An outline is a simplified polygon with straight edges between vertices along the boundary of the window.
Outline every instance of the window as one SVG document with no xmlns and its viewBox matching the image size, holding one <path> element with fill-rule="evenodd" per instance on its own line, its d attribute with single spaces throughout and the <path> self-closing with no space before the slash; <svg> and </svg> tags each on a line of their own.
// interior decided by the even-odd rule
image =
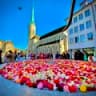
<svg viewBox="0 0 96 96">
<path fill-rule="evenodd" d="M 91 32 L 87 34 L 87 39 L 89 40 L 93 40 L 93 33 Z"/>
<path fill-rule="evenodd" d="M 95 12 L 96 10 L 96 4 L 95 6 Z"/>
<path fill-rule="evenodd" d="M 70 38 L 69 41 L 70 44 L 73 44 L 74 42 L 74 38 Z"/>
<path fill-rule="evenodd" d="M 85 12 L 85 17 L 91 16 L 90 15 L 90 9 L 87 9 Z"/>
<path fill-rule="evenodd" d="M 74 17 L 74 23 L 78 22 L 77 21 L 77 17 Z"/>
<path fill-rule="evenodd" d="M 69 33 L 70 35 L 73 34 L 73 29 L 71 29 L 73 28 L 69 29 Z"/>
<path fill-rule="evenodd" d="M 77 33 L 78 31 L 78 26 L 74 27 L 74 32 Z"/>
<path fill-rule="evenodd" d="M 80 35 L 80 42 L 84 42 L 86 40 L 85 35 Z"/>
<path fill-rule="evenodd" d="M 75 37 L 75 43 L 78 43 L 79 41 L 79 37 Z"/>
<path fill-rule="evenodd" d="M 89 21 L 86 22 L 86 27 L 87 29 L 91 28 L 92 24 L 90 19 Z"/>
<path fill-rule="evenodd" d="M 79 14 L 79 20 L 82 20 L 83 18 L 83 14 L 81 14 L 83 13 Z"/>
<path fill-rule="evenodd" d="M 84 29 L 84 24 L 80 24 L 80 31 L 83 31 Z"/>
</svg>

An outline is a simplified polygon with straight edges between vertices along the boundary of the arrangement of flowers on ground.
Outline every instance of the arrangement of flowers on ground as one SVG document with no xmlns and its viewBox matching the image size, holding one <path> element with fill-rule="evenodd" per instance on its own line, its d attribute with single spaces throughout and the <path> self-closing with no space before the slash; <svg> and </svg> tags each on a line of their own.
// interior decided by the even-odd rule
<svg viewBox="0 0 96 96">
<path fill-rule="evenodd" d="M 96 91 L 96 64 L 92 62 L 77 61 L 73 60 L 52 60 L 54 61 L 48 60 L 41 60 L 37 59 L 39 60 L 30 60 L 21 62 L 17 62 L 8 64 L 0 70 L 0 75 L 7 79 L 12 80 L 17 83 L 22 84 L 24 84 L 30 87 L 41 89 L 57 90 L 61 91 L 70 92 L 76 92 L 80 91 L 83 92 L 92 91 Z"/>
</svg>

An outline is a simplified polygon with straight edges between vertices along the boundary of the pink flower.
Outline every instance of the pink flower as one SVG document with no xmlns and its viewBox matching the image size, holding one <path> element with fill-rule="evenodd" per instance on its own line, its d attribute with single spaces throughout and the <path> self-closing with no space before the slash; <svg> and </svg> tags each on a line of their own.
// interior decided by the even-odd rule
<svg viewBox="0 0 96 96">
<path fill-rule="evenodd" d="M 65 92 L 69 92 L 69 88 L 68 85 L 65 85 L 63 88 L 63 89 Z"/>
<path fill-rule="evenodd" d="M 38 90 L 39 89 L 43 89 L 44 87 L 44 86 L 43 82 L 39 82 L 37 85 Z"/>
</svg>

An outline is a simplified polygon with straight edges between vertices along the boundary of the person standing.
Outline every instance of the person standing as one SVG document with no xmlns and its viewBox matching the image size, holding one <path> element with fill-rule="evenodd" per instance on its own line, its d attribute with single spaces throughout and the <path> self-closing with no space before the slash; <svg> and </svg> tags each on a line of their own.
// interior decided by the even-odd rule
<svg viewBox="0 0 96 96">
<path fill-rule="evenodd" d="M 65 59 L 70 59 L 70 55 L 67 50 L 65 53 Z"/>
<path fill-rule="evenodd" d="M 84 61 L 88 61 L 88 53 L 84 50 L 83 49 L 84 59 L 83 57 Z"/>
<path fill-rule="evenodd" d="M 93 54 L 89 54 L 88 59 L 89 62 L 93 62 L 94 61 L 93 58 Z"/>
<path fill-rule="evenodd" d="M 77 50 L 74 55 L 74 59 L 77 60 L 84 60 L 84 54 L 79 50 Z"/>
<path fill-rule="evenodd" d="M 15 49 L 14 55 L 14 59 L 16 62 L 17 55 L 17 51 Z"/>
<path fill-rule="evenodd" d="M 14 62 L 14 55 L 12 51 L 10 49 L 7 53 L 7 57 L 6 55 L 8 63 L 13 62 Z"/>
<path fill-rule="evenodd" d="M 2 50 L 0 48 L 0 64 L 2 64 Z"/>
<path fill-rule="evenodd" d="M 66 56 L 65 52 L 63 52 L 62 57 L 62 59 L 66 59 Z"/>
<path fill-rule="evenodd" d="M 60 55 L 58 51 L 55 56 L 56 59 L 60 59 Z"/>
</svg>

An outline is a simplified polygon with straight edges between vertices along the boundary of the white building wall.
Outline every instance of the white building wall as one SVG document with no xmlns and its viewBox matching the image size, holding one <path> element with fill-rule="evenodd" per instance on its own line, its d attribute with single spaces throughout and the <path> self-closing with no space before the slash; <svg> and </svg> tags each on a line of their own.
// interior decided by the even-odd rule
<svg viewBox="0 0 96 96">
<path fill-rule="evenodd" d="M 69 49 L 68 47 L 69 51 L 71 49 L 87 48 L 96 46 L 96 39 L 95 35 L 96 37 L 95 25 L 94 24 L 93 11 L 91 6 L 89 6 L 85 8 L 74 15 L 73 18 L 74 20 L 74 17 L 78 16 L 77 17 L 77 23 L 75 23 L 73 22 L 68 30 L 68 45 Z M 76 44 L 74 39 L 74 43 L 70 44 L 70 38 L 74 38 L 75 40 L 75 36 L 78 36 L 80 40 L 80 35 L 82 35 L 85 34 L 86 41 L 84 42 L 80 42 L 80 41 L 77 43 Z M 94 36 L 93 40 L 89 40 L 91 41 L 87 40 L 87 34 L 90 32 L 92 32 Z M 91 20 L 92 24 L 91 28 L 90 29 L 86 29 L 86 21 L 89 21 L 87 20 Z M 88 10 L 86 9 L 90 9 L 90 11 L 91 15 L 89 17 L 85 17 L 85 10 Z M 85 28 L 84 31 L 81 32 L 79 26 L 80 24 L 84 24 Z M 78 32 L 76 33 L 74 33 L 74 27 L 77 26 L 78 26 Z M 81 20 L 79 20 L 79 14 L 83 13 L 81 14 L 83 14 L 83 19 Z M 69 33 L 69 29 L 72 28 L 73 28 L 73 34 L 70 35 Z"/>
<path fill-rule="evenodd" d="M 94 19 L 95 19 L 94 23 L 95 29 L 93 30 L 95 30 L 94 34 L 95 42 L 95 49 L 96 47 L 96 1 L 93 5 L 94 15 Z"/>
<path fill-rule="evenodd" d="M 95 24 L 96 22 L 96 1 L 93 5 L 94 9 L 95 19 Z"/>
</svg>

